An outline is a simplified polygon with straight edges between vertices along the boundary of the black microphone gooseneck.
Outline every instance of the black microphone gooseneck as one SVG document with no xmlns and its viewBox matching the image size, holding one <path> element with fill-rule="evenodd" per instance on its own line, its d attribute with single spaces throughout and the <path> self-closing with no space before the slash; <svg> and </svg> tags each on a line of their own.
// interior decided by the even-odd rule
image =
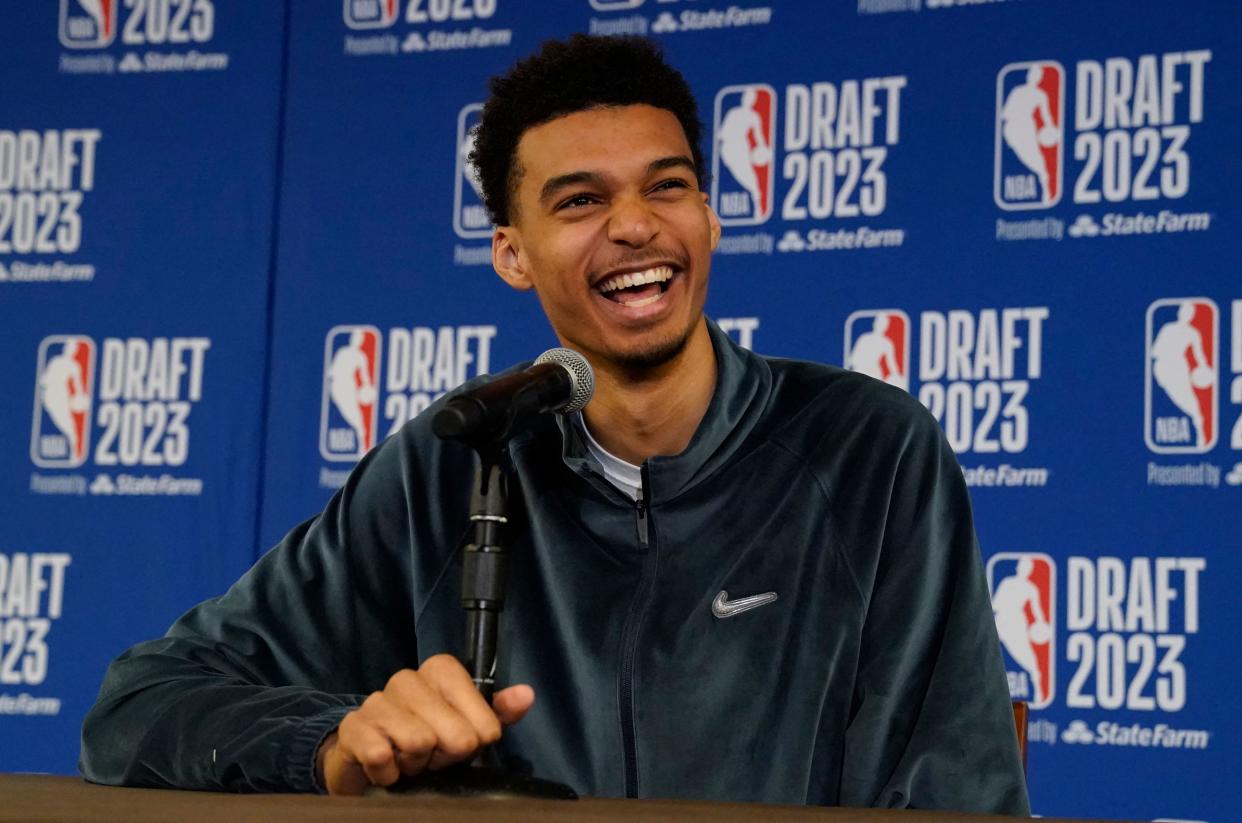
<svg viewBox="0 0 1242 823">
<path fill-rule="evenodd" d="M 465 667 L 488 704 L 493 698 L 499 621 L 507 590 L 509 522 L 509 477 L 505 455 L 508 440 L 544 413 L 571 413 L 584 407 L 594 391 L 594 378 L 588 363 L 579 353 L 559 347 L 543 353 L 529 369 L 488 382 L 448 400 L 432 419 L 433 432 L 442 439 L 458 440 L 474 449 L 480 457 L 469 504 L 470 539 L 464 550 L 461 603 L 466 617 Z M 490 747 L 481 751 L 467 767 L 441 770 L 404 781 L 395 791 L 426 791 L 454 795 L 511 795 L 577 799 L 576 793 L 569 786 L 504 770 Z"/>
<path fill-rule="evenodd" d="M 507 555 L 509 479 L 504 458 L 508 440 L 543 413 L 571 413 L 584 407 L 593 394 L 594 382 L 590 366 L 578 352 L 558 347 L 542 354 L 529 369 L 490 381 L 450 399 L 433 418 L 433 430 L 439 438 L 458 440 L 476 449 L 480 462 L 473 486 L 470 505 L 471 539 L 465 548 L 461 603 L 466 612 L 466 669 L 489 704 L 493 695 L 499 613 L 503 610 L 507 585 L 508 559 Z"/>
</svg>

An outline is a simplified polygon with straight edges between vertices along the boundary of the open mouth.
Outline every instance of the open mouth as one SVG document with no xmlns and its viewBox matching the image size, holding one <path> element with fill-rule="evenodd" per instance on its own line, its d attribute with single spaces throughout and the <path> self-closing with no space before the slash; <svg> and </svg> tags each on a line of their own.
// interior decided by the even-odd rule
<svg viewBox="0 0 1242 823">
<path fill-rule="evenodd" d="M 657 302 L 667 291 L 674 274 L 670 266 L 662 265 L 641 271 L 614 275 L 599 283 L 596 288 L 605 298 L 631 308 L 639 308 Z"/>
</svg>

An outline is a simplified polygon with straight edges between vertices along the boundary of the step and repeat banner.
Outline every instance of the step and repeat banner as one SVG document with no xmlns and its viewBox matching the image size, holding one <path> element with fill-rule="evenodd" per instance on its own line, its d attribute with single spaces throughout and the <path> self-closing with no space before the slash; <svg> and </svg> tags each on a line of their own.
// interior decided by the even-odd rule
<svg viewBox="0 0 1242 823">
<path fill-rule="evenodd" d="M 700 100 L 712 203 L 724 226 L 707 309 L 741 344 L 767 354 L 838 363 L 908 389 L 940 420 L 970 484 L 1012 696 L 1032 705 L 1028 775 L 1039 814 L 1204 821 L 1234 817 L 1220 779 L 1242 766 L 1238 713 L 1216 711 L 1240 675 L 1227 605 L 1242 575 L 1242 254 L 1239 239 L 1242 20 L 1232 2 L 1009 0 L 548 0 L 327 0 L 261 4 L 205 0 L 34 0 L 0 14 L 0 69 L 9 81 L 0 92 L 0 322 L 7 331 L 0 380 L 0 484 L 7 516 L 0 540 L 0 734 L 20 744 L 0 750 L 0 770 L 73 771 L 79 725 L 108 659 L 226 585 L 291 527 L 319 510 L 361 456 L 448 389 L 556 344 L 533 296 L 509 291 L 490 269 L 490 226 L 466 159 L 489 78 L 548 39 L 578 32 L 651 35 L 685 73 Z"/>
<path fill-rule="evenodd" d="M 284 9 L 281 4 L 172 0 L 32 0 L 0 7 L 0 341 L 0 677 L 0 770 L 74 772 L 80 727 L 110 659 L 133 643 L 159 633 L 194 601 L 217 595 L 254 560 L 271 262 L 277 171 Z"/>
</svg>

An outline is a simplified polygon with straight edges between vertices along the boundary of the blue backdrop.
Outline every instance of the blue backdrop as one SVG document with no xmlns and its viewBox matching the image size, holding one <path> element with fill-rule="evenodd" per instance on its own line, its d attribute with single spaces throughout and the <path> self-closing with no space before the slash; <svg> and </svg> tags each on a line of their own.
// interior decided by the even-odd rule
<svg viewBox="0 0 1242 823">
<path fill-rule="evenodd" d="M 532 296 L 509 291 L 490 270 L 489 224 L 463 160 L 488 79 L 546 39 L 580 31 L 657 37 L 700 97 L 713 204 L 725 226 L 707 309 L 742 343 L 764 353 L 844 364 L 907 388 L 940 418 L 970 483 L 1013 695 L 1032 704 L 1029 777 L 1035 811 L 1045 815 L 1224 820 L 1232 813 L 1220 779 L 1242 767 L 1237 713 L 1216 711 L 1240 673 L 1228 631 L 1230 591 L 1242 582 L 1242 302 L 1238 210 L 1242 19 L 1231 2 L 1012 0 L 559 0 L 533 5 L 512 0 L 328 0 L 263 4 L 225 0 L 26 0 L 0 10 L 0 319 L 5 344 L 0 376 L 0 730 L 0 770 L 73 772 L 80 724 L 108 660 L 132 643 L 160 633 L 187 606 L 223 590 L 263 550 L 321 507 L 360 455 L 451 386 L 534 355 L 555 342 Z"/>
</svg>

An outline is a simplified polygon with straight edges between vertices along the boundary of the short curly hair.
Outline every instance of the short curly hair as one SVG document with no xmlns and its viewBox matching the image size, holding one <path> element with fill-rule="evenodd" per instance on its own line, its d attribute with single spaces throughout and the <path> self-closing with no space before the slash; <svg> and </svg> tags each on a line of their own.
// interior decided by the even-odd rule
<svg viewBox="0 0 1242 823">
<path fill-rule="evenodd" d="M 528 129 L 567 114 L 599 107 L 644 104 L 669 111 L 677 117 L 688 141 L 701 187 L 706 181 L 700 142 L 701 129 L 696 100 L 682 74 L 668 64 L 656 44 L 642 37 L 606 37 L 577 34 L 564 41 L 545 41 L 539 52 L 516 63 L 508 73 L 490 79 L 490 98 L 485 102 L 470 158 L 481 184 L 484 203 L 495 225 L 510 225 L 514 209 L 513 197 L 522 173 L 516 157 L 518 142 Z"/>
</svg>

